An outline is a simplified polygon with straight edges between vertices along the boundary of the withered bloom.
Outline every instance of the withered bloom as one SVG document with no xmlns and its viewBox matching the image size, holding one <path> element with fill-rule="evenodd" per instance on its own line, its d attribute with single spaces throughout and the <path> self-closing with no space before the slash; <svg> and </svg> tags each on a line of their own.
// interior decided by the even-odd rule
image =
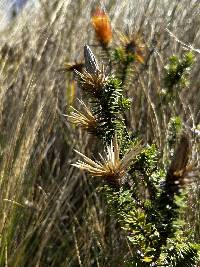
<svg viewBox="0 0 200 267">
<path fill-rule="evenodd" d="M 137 62 L 144 64 L 144 46 L 139 35 L 134 34 L 132 35 L 127 35 L 120 33 L 119 32 L 119 36 L 120 42 L 126 54 L 134 55 Z"/>
<path fill-rule="evenodd" d="M 169 193 L 178 193 L 180 188 L 182 188 L 189 183 L 191 179 L 189 179 L 189 173 L 191 170 L 191 166 L 188 165 L 189 158 L 191 150 L 191 146 L 189 138 L 189 136 L 185 134 L 184 133 L 181 137 L 180 141 L 174 154 L 171 164 L 167 173 L 166 180 L 166 188 Z"/>
<path fill-rule="evenodd" d="M 75 71 L 77 79 L 80 85 L 84 90 L 89 92 L 97 96 L 99 91 L 99 89 L 100 91 L 105 84 L 107 78 L 105 74 L 104 69 L 102 69 L 102 71 L 95 74 L 91 74 L 89 73 L 85 70 L 81 73 L 77 71 Z"/>
<path fill-rule="evenodd" d="M 105 11 L 99 7 L 97 7 L 92 14 L 91 18 L 92 24 L 95 30 L 96 36 L 99 41 L 102 45 L 107 47 L 111 41 L 112 39 L 112 30 L 110 21 L 109 17 Z"/>
<path fill-rule="evenodd" d="M 122 159 L 120 159 L 119 154 L 120 152 L 116 136 L 112 142 L 111 140 L 111 145 L 106 147 L 106 154 L 105 158 L 100 154 L 101 161 L 94 161 L 89 158 L 83 154 L 77 151 L 75 152 L 77 153 L 82 157 L 84 161 L 80 161 L 80 160 L 76 163 L 72 165 L 78 168 L 86 171 L 90 173 L 92 176 L 99 177 L 106 180 L 107 182 L 116 186 L 120 185 L 123 181 L 123 179 L 126 175 L 128 169 L 133 161 L 141 151 L 142 147 L 139 143 L 133 147 L 126 153 Z"/>
<path fill-rule="evenodd" d="M 103 67 L 100 71 L 100 68 L 96 59 L 89 46 L 85 45 L 84 49 L 85 63 L 85 69 L 84 69 L 81 74 L 79 71 L 75 70 L 76 78 L 80 85 L 84 90 L 89 92 L 97 96 L 99 91 L 105 84 L 107 80 L 107 77 Z"/>
<path fill-rule="evenodd" d="M 74 108 L 72 107 L 70 107 L 74 110 L 69 114 L 71 115 L 65 115 L 67 116 L 69 121 L 77 126 L 90 132 L 94 132 L 96 128 L 97 123 L 95 118 L 91 111 L 82 100 L 79 100 L 81 106 L 83 110 L 83 113 L 82 113 Z"/>
</svg>

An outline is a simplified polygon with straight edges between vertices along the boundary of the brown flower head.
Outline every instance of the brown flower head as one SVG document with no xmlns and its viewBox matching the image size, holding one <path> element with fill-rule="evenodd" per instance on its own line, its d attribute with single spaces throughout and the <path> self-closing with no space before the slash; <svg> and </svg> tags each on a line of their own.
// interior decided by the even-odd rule
<svg viewBox="0 0 200 267">
<path fill-rule="evenodd" d="M 107 47 L 110 42 L 111 42 L 112 38 L 112 32 L 111 25 L 109 17 L 103 8 L 97 7 L 92 14 L 91 19 L 93 27 L 94 27 L 97 38 L 102 45 Z"/>
<path fill-rule="evenodd" d="M 118 33 L 119 35 L 120 43 L 122 46 L 126 54 L 133 55 L 135 56 L 136 61 L 143 64 L 144 62 L 144 45 L 141 40 L 140 36 L 135 34 L 130 35 L 126 35 L 120 32 Z"/>
<path fill-rule="evenodd" d="M 72 107 L 70 107 L 74 110 L 69 114 L 71 115 L 65 115 L 67 116 L 69 121 L 77 126 L 90 132 L 94 132 L 96 128 L 96 120 L 94 116 L 90 110 L 82 100 L 79 100 L 79 102 L 83 110 L 83 113 L 79 112 L 79 111 Z"/>
<path fill-rule="evenodd" d="M 105 158 L 100 154 L 101 161 L 93 161 L 83 154 L 77 151 L 75 152 L 78 153 L 84 160 L 85 161 L 80 161 L 80 160 L 76 163 L 72 165 L 80 169 L 88 171 L 91 175 L 96 177 L 100 177 L 106 180 L 108 183 L 116 185 L 120 185 L 122 182 L 126 174 L 128 169 L 136 156 L 141 152 L 142 148 L 142 147 L 139 143 L 133 147 L 126 153 L 122 159 L 120 159 L 119 154 L 120 151 L 119 148 L 116 137 L 115 137 L 113 141 L 111 141 L 111 145 L 106 147 L 106 154 Z"/>
<path fill-rule="evenodd" d="M 84 69 L 81 74 L 79 71 L 75 70 L 76 78 L 78 81 L 80 85 L 84 90 L 89 92 L 97 96 L 100 89 L 101 90 L 102 89 L 107 81 L 107 77 L 106 75 L 103 66 L 101 70 L 96 59 L 89 46 L 85 45 L 84 49 L 85 65 L 85 69 Z"/>
</svg>

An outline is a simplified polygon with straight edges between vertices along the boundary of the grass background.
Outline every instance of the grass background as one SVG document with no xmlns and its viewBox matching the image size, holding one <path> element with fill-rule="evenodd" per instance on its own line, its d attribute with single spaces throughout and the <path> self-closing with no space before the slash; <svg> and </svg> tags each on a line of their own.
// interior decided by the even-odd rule
<svg viewBox="0 0 200 267">
<path fill-rule="evenodd" d="M 75 97 L 82 95 L 78 89 L 74 90 L 70 85 L 73 78 L 71 74 L 58 71 L 65 61 L 81 60 L 83 56 L 83 47 L 85 43 L 89 44 L 99 59 L 103 56 L 97 44 L 90 21 L 91 11 L 99 1 L 86 0 L 56 0 L 48 1 L 40 0 L 41 8 L 36 10 L 24 10 L 0 35 L 0 233 L 0 266 L 24 267 L 69 266 L 123 266 L 122 258 L 130 253 L 126 239 L 113 218 L 109 216 L 106 206 L 97 189 L 97 182 L 88 180 L 85 175 L 69 165 L 77 159 L 73 151 L 74 147 L 89 156 L 95 149 L 95 141 L 80 130 L 71 126 L 62 114 L 67 112 L 70 103 L 76 104 Z M 162 153 L 166 141 L 170 114 L 166 108 L 157 108 L 158 94 L 163 87 L 163 70 L 168 61 L 169 56 L 176 54 L 181 56 L 188 49 L 194 49 L 196 61 L 192 71 L 190 85 L 177 94 L 172 113 L 180 115 L 186 128 L 190 131 L 193 144 L 193 159 L 199 167 L 199 136 L 192 133 L 192 129 L 198 125 L 200 120 L 199 60 L 200 34 L 200 2 L 196 0 L 162 0 L 140 0 L 136 1 L 120 0 L 103 1 L 111 18 L 113 31 L 124 31 L 141 32 L 149 55 L 147 67 L 135 66 L 133 77 L 127 83 L 128 94 L 134 100 L 130 114 L 132 131 L 140 133 L 145 142 L 154 142 Z M 199 179 L 195 179 L 188 192 L 188 202 L 189 206 L 184 215 L 192 240 L 200 241 L 200 225 Z M 117 43 L 119 39 L 115 38 L 112 43 Z M 161 152 L 161 162 L 165 158 Z"/>
</svg>

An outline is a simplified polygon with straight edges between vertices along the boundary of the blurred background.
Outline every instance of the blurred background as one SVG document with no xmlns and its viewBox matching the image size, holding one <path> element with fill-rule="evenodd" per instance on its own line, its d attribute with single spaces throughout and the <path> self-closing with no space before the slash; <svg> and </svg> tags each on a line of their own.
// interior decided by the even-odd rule
<svg viewBox="0 0 200 267">
<path fill-rule="evenodd" d="M 30 13 L 31 11 L 31 9 L 36 7 L 38 5 L 38 1 L 36 0 L 1 0 L 0 3 L 0 30 L 4 30 L 9 23 L 10 22 L 18 15 L 21 13 L 24 8 L 28 8 Z"/>
</svg>

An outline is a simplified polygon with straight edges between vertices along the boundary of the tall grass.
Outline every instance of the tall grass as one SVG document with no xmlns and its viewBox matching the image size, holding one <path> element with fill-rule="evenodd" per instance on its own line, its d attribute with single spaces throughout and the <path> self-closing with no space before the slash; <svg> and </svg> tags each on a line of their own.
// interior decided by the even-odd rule
<svg viewBox="0 0 200 267">
<path fill-rule="evenodd" d="M 0 266 L 24 267 L 68 266 L 123 266 L 119 259 L 129 250 L 126 240 L 113 219 L 109 217 L 103 200 L 97 194 L 95 181 L 88 181 L 84 174 L 74 169 L 70 164 L 77 159 L 72 148 L 77 148 L 88 155 L 95 148 L 92 139 L 87 137 L 82 131 L 71 127 L 62 114 L 67 112 L 69 102 L 75 102 L 73 95 L 69 98 L 72 89 L 69 85 L 72 78 L 71 74 L 58 71 L 64 62 L 82 58 L 83 45 L 87 43 L 94 46 L 97 57 L 99 52 L 90 21 L 90 12 L 98 2 L 90 0 L 86 1 L 59 0 L 49 1 L 41 0 L 41 9 L 33 12 L 26 11 L 12 22 L 0 35 L 0 193 Z M 104 2 L 112 21 L 113 30 L 128 30 L 140 32 L 144 37 L 148 61 L 146 65 L 134 69 L 134 78 L 126 82 L 129 95 L 133 100 L 133 106 L 130 114 L 132 131 L 141 133 L 145 142 L 155 142 L 161 151 L 167 137 L 169 115 L 165 109 L 157 109 L 158 93 L 163 87 L 163 68 L 172 54 L 182 55 L 190 46 L 197 50 L 200 46 L 199 14 L 200 4 L 198 0 L 169 1 L 143 0 L 138 1 L 114 0 Z M 192 129 L 196 127 L 200 120 L 199 59 L 199 52 L 195 50 L 196 62 L 192 72 L 190 85 L 177 94 L 176 105 L 173 112 L 180 115 L 186 127 L 193 135 L 194 159 L 199 167 L 199 136 L 194 134 Z M 191 238 L 198 242 L 200 237 L 199 220 L 200 216 L 199 201 L 199 181 L 195 181 L 189 192 L 190 209 L 185 215 L 188 225 L 192 230 Z M 76 89 L 75 95 L 80 97 L 81 93 Z M 161 117 L 160 112 L 165 113 Z"/>
</svg>

